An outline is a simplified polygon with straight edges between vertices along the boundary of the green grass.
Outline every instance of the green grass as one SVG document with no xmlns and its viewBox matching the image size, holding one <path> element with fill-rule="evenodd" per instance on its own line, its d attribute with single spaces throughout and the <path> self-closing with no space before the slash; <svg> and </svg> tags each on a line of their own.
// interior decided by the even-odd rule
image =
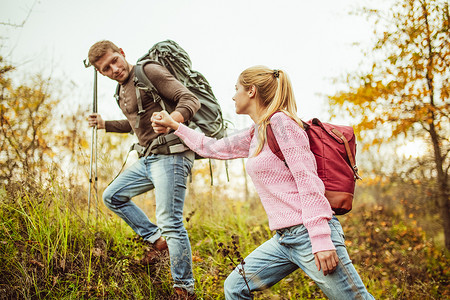
<svg viewBox="0 0 450 300">
<path fill-rule="evenodd" d="M 98 221 L 94 219 L 95 213 L 90 213 L 91 223 L 87 227 L 86 200 L 75 196 L 63 188 L 56 185 L 29 192 L 0 189 L 0 299 L 167 299 L 173 290 L 168 260 L 164 259 L 149 268 L 138 263 L 146 247 L 123 221 L 109 212 L 101 204 Z M 392 210 L 375 206 L 362 206 L 340 219 L 346 235 L 349 254 L 368 289 L 377 299 L 448 299 L 449 284 L 448 257 L 445 251 L 437 248 L 427 238 L 424 232 L 410 220 Z M 185 209 L 186 223 L 192 245 L 197 296 L 201 299 L 223 299 L 223 282 L 232 269 L 229 259 L 221 255 L 219 244 L 233 245 L 233 240 L 243 257 L 273 235 L 268 227 L 265 214 L 257 198 L 250 198 L 246 202 L 233 199 L 220 187 L 216 186 L 188 196 Z M 322 293 L 313 282 L 300 271 L 297 271 L 266 291 L 255 293 L 255 299 L 325 299 Z M 146 212 L 152 217 L 151 208 Z"/>
</svg>

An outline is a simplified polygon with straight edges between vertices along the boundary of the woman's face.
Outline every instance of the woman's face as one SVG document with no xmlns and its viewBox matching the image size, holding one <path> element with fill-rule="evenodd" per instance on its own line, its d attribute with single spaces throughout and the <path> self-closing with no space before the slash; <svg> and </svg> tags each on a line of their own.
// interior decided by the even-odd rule
<svg viewBox="0 0 450 300">
<path fill-rule="evenodd" d="M 235 94 L 232 99 L 235 101 L 235 105 L 236 113 L 239 114 L 248 114 L 249 112 L 251 98 L 250 97 L 251 88 L 250 90 L 246 90 L 245 88 L 238 80 L 235 86 L 236 91 Z"/>
</svg>

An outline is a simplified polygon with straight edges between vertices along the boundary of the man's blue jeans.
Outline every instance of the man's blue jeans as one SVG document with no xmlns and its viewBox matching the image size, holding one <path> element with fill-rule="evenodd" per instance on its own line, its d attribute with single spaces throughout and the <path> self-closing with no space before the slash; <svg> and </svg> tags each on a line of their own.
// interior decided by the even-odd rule
<svg viewBox="0 0 450 300">
<path fill-rule="evenodd" d="M 169 155 L 163 155 L 157 154 L 141 158 L 116 178 L 104 191 L 103 198 L 105 205 L 119 216 L 139 235 L 145 240 L 153 243 L 163 235 L 166 239 L 170 257 L 171 271 L 175 287 L 183 288 L 189 291 L 193 291 L 194 285 L 191 249 L 188 235 L 183 223 L 183 210 L 186 188 L 186 181 L 193 164 L 193 154 L 189 151 L 184 153 Z M 132 197 L 146 192 L 155 188 L 156 213 L 156 225 L 149 220 L 142 210 L 131 201 Z"/>
<path fill-rule="evenodd" d="M 334 217 L 329 222 L 332 240 L 336 248 L 339 259 L 339 264 L 334 272 L 324 276 L 322 271 L 317 270 L 308 232 L 305 226 L 299 225 L 277 231 L 276 235 L 253 251 L 249 256 L 244 259 L 245 263 L 244 268 L 246 278 L 252 291 L 263 290 L 273 285 L 300 267 L 321 289 L 329 299 L 340 299 L 344 300 L 355 299 L 375 299 L 367 291 L 352 263 L 345 248 L 343 230 L 338 220 Z M 251 299 L 248 288 L 239 272 L 235 269 L 225 281 L 225 293 L 226 299 Z"/>
</svg>

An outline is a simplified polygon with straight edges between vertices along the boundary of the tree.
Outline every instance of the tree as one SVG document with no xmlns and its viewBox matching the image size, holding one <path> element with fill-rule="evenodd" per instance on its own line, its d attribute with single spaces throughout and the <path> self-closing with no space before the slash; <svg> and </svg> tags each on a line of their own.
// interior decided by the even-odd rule
<svg viewBox="0 0 450 300">
<path fill-rule="evenodd" d="M 338 92 L 328 97 L 330 105 L 343 108 L 359 121 L 356 129 L 366 140 L 371 139 L 374 144 L 405 137 L 425 139 L 433 153 L 434 167 L 433 175 L 436 181 L 446 248 L 450 250 L 450 245 L 449 158 L 450 114 L 449 116 L 450 72 L 450 18 L 448 2 L 440 0 L 397 0 L 389 11 L 384 12 L 367 9 L 363 11 L 370 20 L 375 20 L 375 36 L 377 40 L 372 50 L 372 65 L 369 71 L 349 74 L 346 79 L 348 90 Z"/>
<path fill-rule="evenodd" d="M 35 76 L 31 83 L 14 87 L 6 74 L 14 68 L 3 63 L 3 58 L 0 58 L 0 131 L 2 138 L 0 142 L 1 147 L 0 158 L 1 165 L 0 170 L 0 182 L 6 184 L 16 180 L 23 182 L 28 182 L 22 178 L 34 180 L 38 182 L 42 182 L 43 176 L 48 171 L 48 167 L 52 161 L 54 154 L 48 142 L 52 133 L 51 129 L 48 125 L 51 119 L 53 109 L 59 101 L 51 96 L 49 92 L 50 86 L 50 79 L 45 79 L 40 76 Z"/>
</svg>

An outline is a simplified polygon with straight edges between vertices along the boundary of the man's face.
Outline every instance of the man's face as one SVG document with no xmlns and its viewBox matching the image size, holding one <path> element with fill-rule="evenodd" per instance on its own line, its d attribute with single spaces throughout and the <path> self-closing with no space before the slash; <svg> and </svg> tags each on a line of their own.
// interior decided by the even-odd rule
<svg viewBox="0 0 450 300">
<path fill-rule="evenodd" d="M 109 77 L 109 78 L 118 82 L 121 84 L 126 81 L 129 76 L 130 72 L 130 67 L 125 59 L 125 55 L 122 49 L 120 53 L 109 50 L 95 63 L 98 71 L 103 75 Z"/>
</svg>

